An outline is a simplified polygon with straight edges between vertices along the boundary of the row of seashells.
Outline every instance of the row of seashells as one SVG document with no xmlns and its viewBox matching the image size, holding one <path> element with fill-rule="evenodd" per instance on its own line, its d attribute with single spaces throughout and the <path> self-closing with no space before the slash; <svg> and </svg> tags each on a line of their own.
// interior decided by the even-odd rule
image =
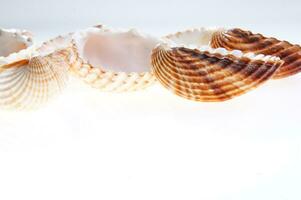
<svg viewBox="0 0 301 200">
<path fill-rule="evenodd" d="M 151 85 L 157 80 L 165 87 L 174 93 L 185 98 L 197 101 L 209 102 L 224 101 L 245 93 L 259 86 L 270 79 L 279 79 L 293 75 L 301 71 L 301 47 L 278 39 L 257 34 L 237 28 L 232 29 L 216 28 L 204 28 L 192 29 L 158 38 L 139 32 L 135 29 L 125 30 L 119 30 L 100 25 L 54 38 L 38 46 L 32 44 L 32 36 L 28 31 L 0 29 L 0 107 L 11 109 L 30 109 L 37 108 L 47 102 L 53 97 L 60 93 L 67 84 L 69 75 L 74 75 L 93 87 L 105 91 L 112 91 L 116 92 L 133 91 L 145 88 Z"/>
</svg>

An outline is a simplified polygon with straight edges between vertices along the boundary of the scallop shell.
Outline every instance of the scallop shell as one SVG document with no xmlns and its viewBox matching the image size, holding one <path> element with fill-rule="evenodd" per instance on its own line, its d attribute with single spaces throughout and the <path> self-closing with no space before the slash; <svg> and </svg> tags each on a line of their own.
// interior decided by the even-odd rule
<svg viewBox="0 0 301 200">
<path fill-rule="evenodd" d="M 133 91 L 145 88 L 154 83 L 156 79 L 151 72 L 151 50 L 160 42 L 157 38 L 140 33 L 133 29 L 129 30 L 116 30 L 99 25 L 94 27 L 75 33 L 73 37 L 73 44 L 74 50 L 77 54 L 77 61 L 73 66 L 71 71 L 77 76 L 93 87 L 101 90 L 102 91 L 111 91 L 118 92 Z"/>
<path fill-rule="evenodd" d="M 284 78 L 296 74 L 301 71 L 301 46 L 292 44 L 286 41 L 282 41 L 272 37 L 266 37 L 260 34 L 255 34 L 249 31 L 247 31 L 237 28 L 226 30 L 217 31 L 213 34 L 211 44 L 212 48 L 222 47 L 231 50 L 237 49 L 246 52 L 252 52 L 256 54 L 272 55 L 279 57 L 284 61 L 284 65 L 279 69 L 273 77 L 275 79 Z"/>
<path fill-rule="evenodd" d="M 188 41 L 184 35 L 188 33 L 191 34 L 193 31 L 184 32 L 182 36 L 179 32 L 175 36 L 170 35 L 166 37 L 166 42 L 161 44 L 154 49 L 152 53 L 152 60 L 153 72 L 161 84 L 176 94 L 183 97 L 191 100 L 208 102 L 225 101 L 245 93 L 261 85 L 271 77 L 283 63 L 279 58 L 270 56 L 248 54 L 244 54 L 240 51 L 234 51 L 230 52 L 223 48 L 213 49 L 208 46 L 204 45 L 210 41 L 210 35 L 215 31 L 204 29 L 200 31 L 195 31 L 195 36 L 193 40 L 190 36 Z M 207 36 L 201 39 L 203 34 Z"/>
<path fill-rule="evenodd" d="M 10 109 L 20 109 L 24 110 L 37 108 L 44 104 L 54 96 L 61 92 L 62 88 L 65 86 L 68 79 L 68 69 L 69 69 L 72 55 L 71 47 L 64 46 L 58 47 L 59 46 L 54 47 L 52 42 L 47 42 L 39 47 L 32 46 L 20 51 L 20 52 L 11 54 L 7 57 L 3 58 L 0 67 L 0 107 Z"/>
</svg>

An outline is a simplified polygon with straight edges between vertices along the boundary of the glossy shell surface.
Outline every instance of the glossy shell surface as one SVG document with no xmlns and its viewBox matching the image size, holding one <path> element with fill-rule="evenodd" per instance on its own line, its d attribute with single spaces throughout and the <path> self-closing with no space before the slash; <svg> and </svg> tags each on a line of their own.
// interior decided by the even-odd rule
<svg viewBox="0 0 301 200">
<path fill-rule="evenodd" d="M 197 101 L 212 102 L 228 100 L 245 93 L 259 86 L 272 77 L 283 63 L 279 58 L 270 56 L 265 56 L 261 54 L 257 55 L 252 53 L 244 54 L 240 51 L 229 51 L 223 48 L 214 49 L 205 44 L 209 43 L 210 39 L 210 35 L 203 41 L 196 38 L 202 38 L 200 33 L 192 42 L 191 37 L 187 37 L 191 40 L 186 41 L 185 36 L 181 36 L 178 32 L 176 37 L 168 36 L 165 43 L 161 44 L 154 49 L 152 55 L 152 60 L 153 72 L 161 84 L 176 94 L 185 98 Z M 187 34 L 187 31 L 182 34 Z M 174 37 L 179 41 L 173 39 Z"/>
</svg>

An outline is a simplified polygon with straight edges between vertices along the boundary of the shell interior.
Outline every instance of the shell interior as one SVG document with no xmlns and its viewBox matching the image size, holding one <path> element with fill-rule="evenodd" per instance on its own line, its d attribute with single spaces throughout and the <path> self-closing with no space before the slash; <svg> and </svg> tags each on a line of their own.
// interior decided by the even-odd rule
<svg viewBox="0 0 301 200">
<path fill-rule="evenodd" d="M 99 68 L 105 71 L 120 72 L 124 72 L 129 73 L 134 72 L 138 73 L 145 72 L 149 72 L 151 68 L 151 51 L 159 42 L 157 38 L 139 33 L 136 30 L 122 31 L 100 28 L 93 27 L 81 32 L 77 33 L 74 38 L 75 44 L 78 51 L 79 57 L 81 57 L 84 63 L 88 63 L 95 68 Z"/>
<path fill-rule="evenodd" d="M 31 38 L 29 33 L 25 31 L 16 30 L 12 29 L 0 29 L 0 45 L 1 43 L 0 50 L 0 57 L 6 57 L 11 54 L 19 52 L 21 50 L 25 49 L 32 44 L 32 38 Z"/>
<path fill-rule="evenodd" d="M 167 43 L 172 44 L 175 46 L 181 46 L 200 47 L 205 45 L 209 45 L 213 34 L 220 29 L 214 28 L 207 28 L 201 27 L 203 28 L 190 29 L 183 32 L 180 32 L 173 34 L 168 35 L 164 37 Z"/>
</svg>

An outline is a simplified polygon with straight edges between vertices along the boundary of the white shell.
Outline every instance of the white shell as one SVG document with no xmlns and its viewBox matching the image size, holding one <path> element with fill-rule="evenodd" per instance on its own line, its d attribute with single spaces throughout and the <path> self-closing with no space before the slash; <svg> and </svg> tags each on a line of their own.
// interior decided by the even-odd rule
<svg viewBox="0 0 301 200">
<path fill-rule="evenodd" d="M 74 50 L 78 55 L 77 63 L 73 64 L 72 72 L 93 87 L 105 91 L 112 91 L 116 92 L 133 91 L 144 88 L 155 82 L 155 78 L 151 71 L 151 50 L 159 43 L 159 39 L 145 34 L 139 33 L 136 29 L 126 30 L 117 30 L 105 27 L 100 25 L 75 33 L 73 37 Z"/>
<path fill-rule="evenodd" d="M 32 45 L 32 34 L 29 32 L 24 30 L 10 29 L 0 29 L 0 64 L 4 64 L 7 60 L 7 57 L 11 56 L 11 58 L 13 58 L 15 54 L 27 48 Z"/>
</svg>

